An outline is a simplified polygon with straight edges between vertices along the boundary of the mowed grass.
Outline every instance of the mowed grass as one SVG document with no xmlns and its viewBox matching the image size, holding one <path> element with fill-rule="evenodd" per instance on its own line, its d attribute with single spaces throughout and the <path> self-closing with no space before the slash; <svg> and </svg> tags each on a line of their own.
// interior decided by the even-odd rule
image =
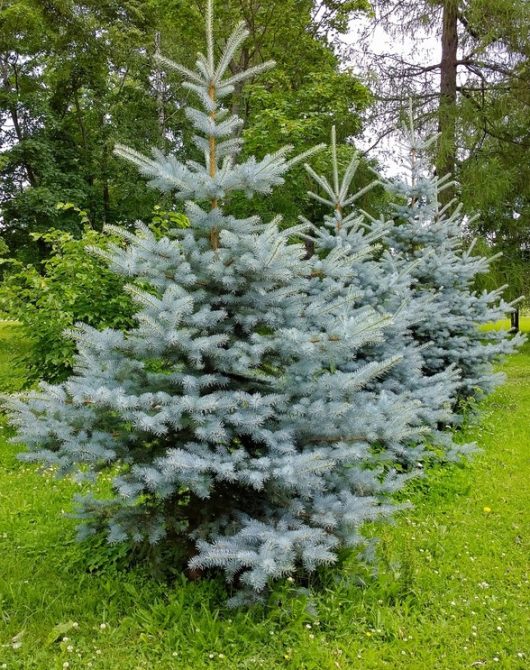
<svg viewBox="0 0 530 670">
<path fill-rule="evenodd" d="M 0 453 L 0 668 L 131 670 L 140 669 L 252 669 L 322 670 L 349 669 L 458 670 L 462 668 L 530 669 L 530 594 L 529 571 L 530 541 L 530 346 L 510 359 L 504 367 L 508 382 L 484 403 L 481 424 L 467 429 L 461 440 L 475 440 L 483 450 L 467 465 L 435 468 L 409 488 L 414 509 L 401 513 L 395 525 L 381 526 L 377 576 L 350 559 L 338 573 L 328 572 L 319 588 L 304 593 L 288 582 L 277 587 L 268 606 L 235 612 L 224 609 L 225 592 L 221 581 L 162 583 L 150 577 L 144 568 L 120 570 L 119 552 L 75 543 L 75 521 L 65 516 L 77 487 L 15 460 L 19 448 L 6 442 L 8 430 L 3 427 Z M 13 347 L 20 346 L 16 326 L 0 326 L 0 380 L 4 390 L 18 389 L 22 371 L 9 368 Z"/>
</svg>

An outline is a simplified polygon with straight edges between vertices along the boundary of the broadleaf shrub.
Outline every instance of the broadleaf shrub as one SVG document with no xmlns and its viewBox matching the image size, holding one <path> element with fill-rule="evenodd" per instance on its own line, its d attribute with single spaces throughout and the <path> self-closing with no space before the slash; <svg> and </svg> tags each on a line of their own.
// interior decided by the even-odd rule
<svg viewBox="0 0 530 670">
<path fill-rule="evenodd" d="M 129 280 L 110 271 L 105 261 L 89 248 L 107 249 L 109 245 L 122 244 L 122 239 L 90 228 L 87 212 L 70 202 L 58 202 L 55 208 L 65 211 L 74 210 L 84 228 L 82 236 L 78 238 L 66 231 L 53 229 L 45 233 L 36 233 L 31 236 L 50 246 L 50 254 L 40 267 L 30 264 L 23 264 L 13 259 L 1 259 L 8 268 L 0 287 L 0 311 L 5 317 L 19 321 L 22 326 L 22 333 L 31 344 L 16 356 L 16 363 L 22 364 L 27 372 L 26 387 L 40 380 L 54 382 L 63 381 L 71 373 L 75 351 L 75 342 L 65 334 L 75 323 L 80 321 L 99 329 L 110 328 L 125 330 L 133 324 L 134 304 L 124 289 Z M 158 240 L 172 228 L 186 228 L 190 223 L 184 214 L 155 206 L 148 227 Z M 0 243 L 0 256 L 4 254 Z"/>
<path fill-rule="evenodd" d="M 0 287 L 0 309 L 8 317 L 21 322 L 23 334 L 32 345 L 20 352 L 17 362 L 22 363 L 27 371 L 27 386 L 41 379 L 48 381 L 61 381 L 71 373 L 75 348 L 75 344 L 64 332 L 80 320 L 97 328 L 108 328 L 124 329 L 131 326 L 134 309 L 132 300 L 124 290 L 126 279 L 111 272 L 102 260 L 89 252 L 86 247 L 107 247 L 113 238 L 86 227 L 81 238 L 77 239 L 69 232 L 54 230 L 40 234 L 40 239 L 51 247 L 51 253 L 39 269 L 33 265 L 14 263 Z"/>
</svg>

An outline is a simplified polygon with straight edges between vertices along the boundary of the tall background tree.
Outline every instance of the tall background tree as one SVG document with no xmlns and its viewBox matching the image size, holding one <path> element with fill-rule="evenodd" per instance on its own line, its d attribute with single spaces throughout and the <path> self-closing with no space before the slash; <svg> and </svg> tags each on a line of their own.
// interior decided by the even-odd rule
<svg viewBox="0 0 530 670">
<path fill-rule="evenodd" d="M 145 95 L 150 79 L 150 63 L 143 52 L 153 21 L 140 2 L 130 2 L 121 6 L 111 2 L 43 2 L 28 0 L 15 0 L 3 8 L 0 21 L 0 57 L 2 72 L 2 146 L 0 199 L 5 237 L 12 251 L 35 252 L 33 246 L 27 244 L 30 232 L 42 232 L 51 227 L 74 229 L 78 227 L 78 216 L 55 208 L 57 201 L 72 201 L 87 211 L 93 226 L 99 229 L 104 222 L 142 215 L 153 201 L 145 189 L 135 186 L 129 172 L 117 165 L 110 152 L 117 132 L 128 133 L 132 118 L 136 119 L 136 132 L 146 140 L 158 142 L 158 129 L 149 117 L 153 104 Z"/>
<path fill-rule="evenodd" d="M 375 18 L 369 21 L 354 54 L 371 71 L 376 103 L 370 111 L 370 123 L 375 135 L 374 146 L 392 129 L 397 126 L 410 97 L 414 102 L 415 116 L 426 132 L 436 129 L 441 133 L 432 158 L 439 176 L 452 172 L 457 182 L 441 196 L 446 202 L 458 193 L 469 212 L 477 211 L 481 214 L 477 224 L 483 243 L 494 252 L 503 251 L 505 257 L 497 273 L 510 282 L 513 294 L 527 291 L 530 230 L 529 200 L 530 188 L 528 150 L 530 146 L 530 39 L 530 5 L 523 0 L 416 0 L 407 4 L 391 0 L 375 0 Z M 370 47 L 370 35 L 380 28 L 385 29 L 400 47 L 391 46 L 376 53 Z M 422 49 L 427 43 L 431 50 Z"/>
<path fill-rule="evenodd" d="M 198 2 L 139 0 L 117 3 L 110 0 L 6 0 L 0 15 L 0 116 L 2 152 L 0 156 L 0 202 L 4 237 L 12 252 L 28 260 L 43 257 L 50 250 L 41 242 L 32 242 L 30 233 L 41 233 L 53 227 L 79 232 L 79 219 L 70 211 L 56 208 L 56 202 L 72 202 L 87 212 L 92 226 L 99 230 L 105 222 L 129 222 L 149 215 L 157 197 L 148 191 L 136 174 L 113 157 L 110 150 L 115 142 L 125 142 L 140 149 L 152 145 L 186 158 L 192 129 L 183 111 L 188 99 L 185 93 L 175 93 L 170 80 L 153 61 L 153 54 L 162 48 L 168 56 L 192 66 L 200 38 L 203 6 Z M 261 2 L 254 0 L 218 1 L 217 24 L 221 47 L 227 36 L 225 26 L 242 18 L 250 29 L 250 39 L 233 71 L 274 58 L 278 64 L 276 71 L 258 84 L 238 87 L 230 103 L 249 126 L 245 136 L 249 153 L 265 154 L 289 141 L 302 148 L 325 140 L 335 119 L 340 140 L 361 131 L 360 113 L 371 100 L 367 89 L 349 70 L 341 68 L 334 42 L 335 36 L 347 31 L 349 19 L 369 9 L 367 0 L 343 2 L 300 0 Z M 300 170 L 278 202 L 261 201 L 257 207 L 264 210 L 282 208 L 288 221 L 295 218 L 296 201 L 305 191 Z"/>
</svg>

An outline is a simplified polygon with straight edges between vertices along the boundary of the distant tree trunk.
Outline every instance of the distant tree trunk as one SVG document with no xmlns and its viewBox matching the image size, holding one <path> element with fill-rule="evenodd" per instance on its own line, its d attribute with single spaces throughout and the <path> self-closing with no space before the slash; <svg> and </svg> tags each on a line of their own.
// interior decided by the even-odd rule
<svg viewBox="0 0 530 670">
<path fill-rule="evenodd" d="M 6 106 L 9 111 L 18 142 L 22 142 L 24 139 L 24 134 L 20 122 L 16 103 L 10 103 Z M 2 58 L 0 63 L 2 74 L 2 79 L 3 89 L 7 95 L 9 101 L 9 94 L 12 88 L 10 80 L 10 73 L 7 61 Z M 38 186 L 38 181 L 32 166 L 29 161 L 23 160 L 22 164 L 25 170 L 27 178 L 31 186 Z M 18 96 L 18 80 L 15 69 L 14 75 L 15 81 L 15 90 Z"/>
<path fill-rule="evenodd" d="M 108 178 L 109 177 L 105 176 L 103 186 L 103 224 L 107 224 L 109 222 L 110 204 L 110 194 Z"/>
<path fill-rule="evenodd" d="M 437 172 L 440 177 L 450 173 L 454 176 L 456 161 L 456 113 L 457 91 L 457 62 L 458 40 L 458 0 L 444 0 L 443 5 L 442 30 L 442 49 L 440 79 L 440 92 L 438 117 L 440 137 L 437 161 Z M 454 188 L 448 188 L 439 196 L 443 205 L 454 197 Z"/>
<path fill-rule="evenodd" d="M 233 115 L 241 116 L 245 122 L 246 118 L 245 110 L 242 110 L 242 94 L 244 86 L 244 82 L 239 82 L 235 84 L 235 90 L 232 99 L 232 105 L 231 110 Z M 251 56 L 249 48 L 244 46 L 242 47 L 238 65 L 231 64 L 230 69 L 234 75 L 247 69 L 250 65 Z"/>
<path fill-rule="evenodd" d="M 162 140 L 163 147 L 165 143 L 165 125 L 166 121 L 165 118 L 164 95 L 164 80 L 162 71 L 157 61 L 155 72 L 155 87 L 157 104 L 158 120 L 160 132 Z M 158 30 L 155 34 L 155 54 L 160 55 L 161 38 L 161 34 Z"/>
<path fill-rule="evenodd" d="M 514 311 L 511 314 L 511 325 L 510 332 L 514 333 L 518 333 L 520 328 L 519 322 L 520 318 L 520 312 L 519 307 L 516 307 Z"/>
</svg>

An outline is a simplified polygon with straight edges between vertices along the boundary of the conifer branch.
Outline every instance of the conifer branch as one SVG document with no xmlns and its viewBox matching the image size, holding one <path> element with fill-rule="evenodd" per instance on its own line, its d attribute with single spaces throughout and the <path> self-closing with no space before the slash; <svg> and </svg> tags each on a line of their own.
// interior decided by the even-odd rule
<svg viewBox="0 0 530 670">
<path fill-rule="evenodd" d="M 161 53 L 154 53 L 154 58 L 157 62 L 169 68 L 178 72 L 182 75 L 196 84 L 201 87 L 204 86 L 204 81 L 196 73 L 189 69 L 160 54 Z"/>
<path fill-rule="evenodd" d="M 262 73 L 275 67 L 276 63 L 272 59 L 263 63 L 249 68 L 223 81 L 223 87 L 232 87 L 236 84 L 241 82 L 249 78 L 253 78 L 257 75 Z"/>
<path fill-rule="evenodd" d="M 323 443 L 346 442 L 368 442 L 371 440 L 365 435 L 358 434 L 360 435 L 340 436 L 320 436 L 307 440 L 306 438 L 305 442 L 312 443 Z"/>
</svg>

